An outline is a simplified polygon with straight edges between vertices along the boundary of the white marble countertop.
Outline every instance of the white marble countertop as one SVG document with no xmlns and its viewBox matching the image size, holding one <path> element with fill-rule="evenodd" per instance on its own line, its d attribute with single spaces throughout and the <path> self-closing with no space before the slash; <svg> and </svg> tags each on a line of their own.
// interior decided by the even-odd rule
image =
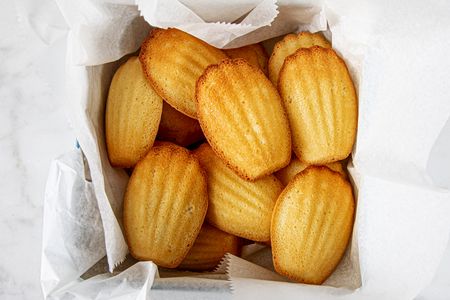
<svg viewBox="0 0 450 300">
<path fill-rule="evenodd" d="M 49 165 L 52 159 L 75 147 L 75 137 L 66 117 L 64 98 L 64 75 L 65 41 L 64 36 L 49 43 L 44 43 L 29 27 L 26 20 L 18 17 L 17 9 L 13 1 L 3 1 L 0 13 L 0 140 L 0 184 L 1 206 L 0 233 L 2 240 L 0 251 L 0 299 L 42 299 L 39 279 L 40 271 L 41 233 L 44 191 Z M 432 283 L 417 299 L 450 299 L 450 245 Z M 450 126 L 447 126 L 446 135 L 450 142 Z M 450 185 L 450 177 L 442 180 Z"/>
<path fill-rule="evenodd" d="M 42 299 L 40 287 L 40 261 L 44 191 L 49 165 L 52 160 L 75 146 L 75 138 L 66 117 L 64 105 L 64 76 L 65 40 L 61 39 L 50 45 L 43 43 L 28 27 L 25 20 L 19 18 L 13 1 L 3 1 L 0 10 L 0 137 L 0 159 L 1 163 L 0 176 L 1 213 L 0 232 L 3 237 L 0 248 L 0 299 Z"/>
</svg>

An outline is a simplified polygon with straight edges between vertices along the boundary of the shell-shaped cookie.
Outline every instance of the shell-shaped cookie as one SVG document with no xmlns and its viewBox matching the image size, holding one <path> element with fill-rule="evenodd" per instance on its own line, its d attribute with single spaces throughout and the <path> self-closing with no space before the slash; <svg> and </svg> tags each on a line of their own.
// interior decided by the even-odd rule
<svg viewBox="0 0 450 300">
<path fill-rule="evenodd" d="M 283 186 L 275 176 L 269 175 L 252 182 L 243 179 L 234 173 L 214 152 L 209 145 L 205 143 L 198 148 L 194 152 L 200 163 L 207 174 L 207 179 L 209 203 L 206 219 L 209 223 L 224 231 L 250 240 L 264 242 L 270 240 L 270 225 L 273 208 L 277 199 L 283 188 Z"/>
<path fill-rule="evenodd" d="M 159 140 L 155 140 L 154 145 L 153 143 L 153 147 L 166 146 L 179 146 L 175 144 L 175 143 L 167 141 Z"/>
<path fill-rule="evenodd" d="M 207 66 L 218 63 L 227 57 L 222 51 L 189 34 L 174 28 L 167 29 L 156 29 L 151 32 L 149 36 L 142 45 L 139 57 L 147 78 L 160 96 L 176 109 L 192 118 L 197 118 L 195 99 L 195 88 L 196 82 Z"/>
<path fill-rule="evenodd" d="M 152 146 L 157 133 L 162 111 L 162 100 L 147 81 L 144 75 L 138 57 L 131 57 L 115 73 L 110 86 L 106 107 L 105 120 L 105 130 L 107 150 L 110 163 L 115 167 L 119 167 L 126 168 L 134 166 L 147 152 Z"/>
<path fill-rule="evenodd" d="M 164 142 L 161 146 L 153 147 L 148 153 L 135 167 L 128 184 L 124 200 L 123 219 L 124 229 L 130 252 L 138 260 L 150 260 L 163 267 L 174 268 L 179 265 L 193 245 L 203 223 L 208 204 L 207 188 L 205 175 L 197 159 L 184 148 Z"/>
<path fill-rule="evenodd" d="M 289 165 L 282 169 L 278 171 L 274 174 L 283 184 L 283 185 L 287 185 L 296 175 L 306 169 L 309 165 L 305 164 L 300 161 L 296 157 L 291 160 Z M 342 164 L 340 161 L 323 165 L 330 169 L 341 174 L 346 178 L 347 176 Z"/>
<path fill-rule="evenodd" d="M 290 34 L 286 35 L 283 39 L 275 44 L 274 48 L 269 60 L 268 66 L 269 74 L 269 78 L 276 87 L 278 83 L 279 73 L 285 60 L 288 56 L 294 54 L 298 49 L 303 48 L 308 48 L 314 46 L 320 46 L 326 48 L 331 48 L 330 43 L 319 33 L 301 32 L 297 34 Z"/>
<path fill-rule="evenodd" d="M 198 106 L 199 121 L 207 140 L 216 153 L 220 157 L 237 173 L 242 177 L 251 180 L 263 177 L 289 164 L 291 153 L 291 140 L 288 122 L 280 97 L 277 91 L 265 76 L 262 71 L 249 65 L 244 59 L 229 59 L 222 62 L 218 65 L 213 65 L 207 68 L 197 82 L 196 95 Z"/>
<path fill-rule="evenodd" d="M 325 164 L 344 159 L 350 154 L 355 140 L 357 123 L 357 98 L 353 82 L 344 62 L 332 49 L 317 47 L 299 49 L 296 53 L 287 58 L 281 71 L 278 88 L 283 99 L 288 116 L 292 135 L 293 150 L 300 161 L 309 164 Z"/>
<path fill-rule="evenodd" d="M 200 125 L 196 119 L 193 119 L 187 116 L 173 108 L 168 104 L 164 102 L 163 107 L 157 138 L 165 141 L 169 141 L 184 147 L 188 146 L 197 142 L 205 138 L 204 137 Z"/>
<path fill-rule="evenodd" d="M 206 223 L 202 227 L 198 236 L 193 246 L 185 258 L 179 266 L 180 269 L 184 269 L 196 271 L 204 271 L 211 270 L 219 264 L 225 254 L 230 253 L 234 255 L 239 255 L 241 244 L 239 238 L 235 236 L 220 230 Z"/>
<path fill-rule="evenodd" d="M 351 185 L 339 173 L 332 171 L 325 167 L 309 167 L 293 179 L 281 194 L 276 204 L 272 219 L 271 231 L 272 253 L 275 270 L 282 275 L 299 282 L 311 284 L 321 284 L 333 271 L 338 264 L 344 253 L 351 235 L 354 218 L 355 205 Z"/>
<path fill-rule="evenodd" d="M 240 48 L 224 49 L 225 54 L 231 58 L 242 58 L 246 60 L 249 64 L 255 67 L 260 68 L 266 75 L 268 71 L 267 67 L 268 63 L 268 57 L 266 52 L 263 46 L 259 44 L 253 44 L 241 47 Z"/>
</svg>

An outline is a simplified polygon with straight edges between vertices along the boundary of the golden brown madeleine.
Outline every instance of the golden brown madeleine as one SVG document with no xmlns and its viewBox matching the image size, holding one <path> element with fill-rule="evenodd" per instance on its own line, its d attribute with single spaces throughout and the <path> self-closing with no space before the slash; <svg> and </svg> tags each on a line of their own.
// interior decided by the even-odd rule
<svg viewBox="0 0 450 300">
<path fill-rule="evenodd" d="M 177 146 L 177 145 L 171 142 L 158 140 L 154 140 L 156 141 L 154 142 L 153 147 L 164 146 Z"/>
<path fill-rule="evenodd" d="M 192 247 L 202 225 L 207 210 L 208 202 L 206 179 L 205 175 L 197 159 L 184 148 L 174 145 L 163 144 L 162 146 L 153 147 L 148 153 L 135 167 L 128 184 L 125 196 L 123 215 L 124 229 L 130 252 L 138 260 L 150 260 L 163 267 L 174 268 L 178 266 Z"/>
<path fill-rule="evenodd" d="M 269 78 L 276 87 L 278 83 L 279 73 L 285 60 L 288 56 L 294 54 L 298 49 L 303 48 L 308 48 L 314 46 L 320 46 L 326 48 L 331 48 L 330 43 L 319 33 L 301 32 L 297 34 L 290 34 L 286 35 L 283 39 L 275 44 L 274 48 L 269 60 L 268 66 L 269 74 Z"/>
<path fill-rule="evenodd" d="M 280 73 L 279 88 L 289 119 L 292 134 L 293 150 L 300 161 L 309 164 L 325 164 L 344 159 L 348 156 L 352 149 L 356 135 L 357 119 L 357 97 L 353 83 L 344 61 L 333 50 L 316 46 L 316 47 L 300 49 L 294 54 L 288 57 Z"/>
<path fill-rule="evenodd" d="M 234 255 L 239 255 L 241 246 L 240 239 L 235 236 L 220 230 L 206 223 L 204 223 L 196 240 L 193 246 L 185 258 L 179 266 L 178 268 L 196 271 L 206 271 L 212 269 L 218 265 L 226 253 L 230 253 Z"/>
<path fill-rule="evenodd" d="M 242 177 L 251 180 L 263 177 L 289 164 L 291 153 L 291 140 L 288 122 L 280 97 L 276 90 L 260 69 L 254 68 L 243 59 L 229 59 L 222 62 L 218 65 L 213 65 L 207 68 L 197 82 L 196 95 L 198 106 L 199 122 L 209 143 L 218 156 L 224 160 L 232 169 Z"/>
<path fill-rule="evenodd" d="M 162 140 L 169 141 L 184 147 L 188 146 L 201 140 L 204 138 L 200 125 L 197 120 L 191 118 L 187 116 L 173 108 L 168 104 L 164 102 L 163 107 L 161 119 L 157 136 L 157 138 Z"/>
<path fill-rule="evenodd" d="M 291 160 L 289 165 L 282 169 L 278 171 L 274 174 L 283 184 L 283 185 L 287 185 L 296 175 L 306 169 L 310 165 L 300 162 L 296 157 Z M 335 162 L 325 165 L 323 165 L 327 167 L 332 170 L 341 174 L 346 178 L 347 175 L 343 167 L 341 161 Z"/>
<path fill-rule="evenodd" d="M 246 60 L 251 65 L 260 68 L 267 75 L 267 70 L 268 58 L 267 54 L 263 46 L 259 44 L 253 44 L 241 47 L 240 48 L 224 49 L 225 54 L 231 58 L 242 58 Z"/>
<path fill-rule="evenodd" d="M 348 177 L 344 167 L 342 161 L 339 161 L 331 163 L 324 165 L 325 166 L 329 168 L 329 169 L 335 172 L 337 172 L 342 175 L 345 179 L 348 179 Z"/>
<path fill-rule="evenodd" d="M 116 71 L 110 86 L 106 107 L 105 120 L 105 128 L 106 142 L 109 160 L 112 166 L 126 168 L 134 166 L 147 152 L 152 146 L 156 136 L 161 116 L 162 108 L 162 100 L 147 81 L 144 75 L 138 57 L 132 57 Z"/>
<path fill-rule="evenodd" d="M 333 271 L 338 264 L 344 253 L 352 231 L 355 207 L 351 184 L 341 175 L 325 167 L 309 167 L 293 179 L 283 191 L 277 201 L 272 218 L 271 231 L 272 252 L 275 271 L 295 281 L 311 284 L 321 284 Z"/>
<path fill-rule="evenodd" d="M 149 36 L 142 45 L 139 57 L 147 78 L 158 93 L 162 97 L 172 106 L 179 111 L 193 118 L 197 118 L 195 99 L 195 85 L 198 78 L 208 66 L 219 62 L 227 57 L 222 51 L 189 34 L 174 28 L 170 28 L 166 30 L 162 29 L 156 29 L 151 32 Z"/>
<path fill-rule="evenodd" d="M 266 176 L 253 182 L 243 179 L 234 173 L 214 152 L 209 145 L 205 143 L 193 152 L 200 162 L 207 175 L 209 203 L 206 219 L 209 223 L 224 231 L 250 240 L 264 242 L 270 240 L 270 225 L 273 208 L 277 199 L 283 188 L 283 186 L 275 176 L 271 175 Z"/>
</svg>

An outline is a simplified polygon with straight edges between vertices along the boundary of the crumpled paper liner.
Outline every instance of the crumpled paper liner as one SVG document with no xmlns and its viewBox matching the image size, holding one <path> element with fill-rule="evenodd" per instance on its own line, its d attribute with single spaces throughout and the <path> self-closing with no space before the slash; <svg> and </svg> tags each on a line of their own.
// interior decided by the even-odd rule
<svg viewBox="0 0 450 300">
<path fill-rule="evenodd" d="M 124 55 L 136 51 L 141 45 L 143 40 L 147 35 L 150 27 L 140 15 L 132 1 L 116 1 L 82 0 L 73 1 L 69 0 L 55 0 L 59 7 L 70 29 L 70 33 L 76 42 L 71 44 L 71 52 L 70 63 L 74 65 L 99 65 L 118 60 Z"/>
<path fill-rule="evenodd" d="M 153 1 L 137 0 L 136 4 L 147 22 L 153 26 L 162 28 L 175 27 L 192 34 L 203 40 L 207 41 L 212 45 L 222 48 L 236 38 L 247 34 L 259 28 L 270 25 L 274 19 L 278 14 L 277 7 L 274 0 L 264 0 L 255 6 L 256 1 L 246 2 L 240 2 L 236 1 L 232 4 L 218 3 L 218 8 L 213 10 L 207 9 L 211 4 L 207 1 L 195 1 L 195 7 L 202 12 L 202 18 L 198 15 L 182 2 L 177 0 L 163 0 Z M 240 22 L 230 23 L 242 16 L 246 16 Z M 211 22 L 216 19 L 218 22 Z M 192 1 L 183 1 L 187 3 Z"/>
<path fill-rule="evenodd" d="M 84 161 L 80 150 L 74 150 L 52 163 L 50 167 L 50 175 L 47 181 L 43 222 L 43 240 L 41 276 L 42 286 L 44 294 L 48 294 L 53 290 L 60 288 L 67 283 L 80 276 L 106 254 L 104 243 L 104 236 L 102 222 L 91 182 L 85 180 L 84 173 Z"/>
</svg>

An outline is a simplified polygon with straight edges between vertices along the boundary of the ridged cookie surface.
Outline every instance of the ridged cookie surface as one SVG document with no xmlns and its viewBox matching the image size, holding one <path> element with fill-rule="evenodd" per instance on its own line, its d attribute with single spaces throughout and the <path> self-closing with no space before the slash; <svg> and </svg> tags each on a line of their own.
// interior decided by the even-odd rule
<svg viewBox="0 0 450 300">
<path fill-rule="evenodd" d="M 124 200 L 123 220 L 126 239 L 132 256 L 140 260 L 150 260 L 163 267 L 174 268 L 179 265 L 193 245 L 202 225 L 207 210 L 208 202 L 206 179 L 198 161 L 189 151 L 179 146 L 164 143 L 160 146 L 153 147 L 148 153 L 135 167 L 128 184 Z"/>
<path fill-rule="evenodd" d="M 344 159 L 350 154 L 355 140 L 357 123 L 357 99 L 355 89 L 350 75 L 344 62 L 333 50 L 315 46 L 316 47 L 299 49 L 296 53 L 287 58 L 280 73 L 279 83 L 278 87 L 288 115 L 292 136 L 293 150 L 300 161 L 309 164 L 324 164 Z"/>
<path fill-rule="evenodd" d="M 209 202 L 208 210 L 206 220 L 211 224 L 226 232 L 254 241 L 269 241 L 270 237 L 270 225 L 273 207 L 278 196 L 284 187 L 275 176 L 271 175 L 259 179 L 252 182 L 244 180 L 233 172 L 214 152 L 209 145 L 205 143 L 193 152 L 200 162 L 207 175 Z"/>
<path fill-rule="evenodd" d="M 188 146 L 201 140 L 204 138 L 200 125 L 197 120 L 191 118 L 179 112 L 168 104 L 164 102 L 163 107 L 157 138 L 162 140 L 169 141 L 184 147 Z"/>
<path fill-rule="evenodd" d="M 275 44 L 274 48 L 269 60 L 268 67 L 269 73 L 269 77 L 273 84 L 277 87 L 279 74 L 285 60 L 288 56 L 293 54 L 300 48 L 308 48 L 314 46 L 320 46 L 326 48 L 331 48 L 330 43 L 319 33 L 301 32 L 297 34 L 290 34 L 286 35 L 283 39 Z"/>
<path fill-rule="evenodd" d="M 177 110 L 193 118 L 197 118 L 195 99 L 195 86 L 198 78 L 209 65 L 218 63 L 227 57 L 222 51 L 189 34 L 174 28 L 167 29 L 156 29 L 151 32 L 149 36 L 142 45 L 139 57 L 147 78 L 161 97 Z"/>
<path fill-rule="evenodd" d="M 107 150 L 109 159 L 112 166 L 126 168 L 134 166 L 147 152 L 152 146 L 156 136 L 161 116 L 162 106 L 162 100 L 147 81 L 144 75 L 138 57 L 131 57 L 115 73 L 110 86 L 106 107 L 105 120 L 105 130 Z"/>
<path fill-rule="evenodd" d="M 282 169 L 278 171 L 274 174 L 285 186 L 299 173 L 306 169 L 310 165 L 300 162 L 296 157 L 291 160 L 289 165 Z M 323 166 L 325 166 L 334 171 L 339 173 L 345 177 L 347 177 L 346 173 L 341 162 L 334 162 Z"/>
<path fill-rule="evenodd" d="M 231 58 L 242 58 L 246 60 L 251 65 L 260 68 L 267 75 L 267 70 L 268 58 L 267 54 L 264 48 L 261 44 L 253 44 L 245 46 L 239 48 L 223 49 L 227 56 Z"/>
<path fill-rule="evenodd" d="M 206 223 L 202 227 L 202 228 L 193 246 L 183 261 L 179 266 L 180 269 L 184 269 L 196 271 L 204 271 L 212 269 L 218 265 L 226 253 L 230 253 L 234 255 L 239 255 L 241 243 L 239 238 L 235 236 L 220 230 Z"/>
<path fill-rule="evenodd" d="M 262 71 L 251 66 L 244 59 L 229 59 L 219 64 L 208 67 L 197 83 L 196 94 L 200 124 L 209 143 L 216 153 L 237 173 L 242 177 L 251 180 L 263 177 L 289 164 L 291 153 L 291 141 L 288 121 L 280 98 L 277 91 L 265 76 Z"/>
<path fill-rule="evenodd" d="M 293 179 L 288 185 L 277 200 L 272 219 L 271 232 L 272 252 L 275 271 L 295 281 L 311 284 L 321 284 L 333 271 L 343 256 L 351 234 L 353 225 L 355 205 L 351 185 L 339 173 L 332 171 L 325 167 L 309 167 Z"/>
</svg>

